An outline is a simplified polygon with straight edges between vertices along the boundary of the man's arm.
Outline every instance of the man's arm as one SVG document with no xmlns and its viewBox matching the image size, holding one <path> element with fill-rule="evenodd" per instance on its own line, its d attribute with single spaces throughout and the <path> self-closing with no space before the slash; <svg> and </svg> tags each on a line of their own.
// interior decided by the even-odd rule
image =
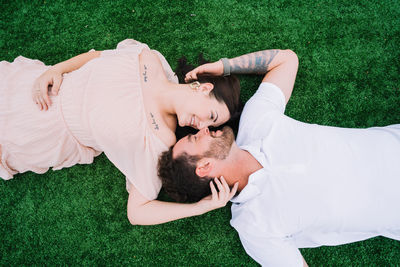
<svg viewBox="0 0 400 267">
<path fill-rule="evenodd" d="M 262 231 L 257 232 L 257 227 L 254 227 L 254 233 L 250 235 L 239 231 L 239 236 L 243 246 L 246 252 L 256 261 L 263 266 L 279 266 L 308 267 L 307 263 L 302 256 L 299 250 L 292 242 L 288 240 L 284 240 L 277 238 L 269 238 L 263 237 Z"/>
<path fill-rule="evenodd" d="M 275 50 L 265 50 L 247 54 L 237 57 L 228 60 L 231 74 L 266 74 L 263 79 L 263 81 L 272 83 L 278 86 L 282 91 L 285 96 L 286 104 L 290 98 L 293 88 L 297 72 L 298 64 L 298 59 L 296 54 L 290 50 Z M 197 75 L 223 75 L 224 71 L 224 66 L 221 60 L 216 62 L 202 65 L 196 68 L 187 74 L 185 80 L 188 81 L 197 79 Z"/>
<path fill-rule="evenodd" d="M 233 74 L 266 74 L 263 79 L 263 82 L 269 82 L 275 84 L 281 89 L 285 96 L 286 104 L 289 100 L 293 89 L 298 67 L 298 59 L 296 54 L 290 50 L 266 50 L 248 54 L 238 57 L 229 60 L 232 75 Z"/>
</svg>

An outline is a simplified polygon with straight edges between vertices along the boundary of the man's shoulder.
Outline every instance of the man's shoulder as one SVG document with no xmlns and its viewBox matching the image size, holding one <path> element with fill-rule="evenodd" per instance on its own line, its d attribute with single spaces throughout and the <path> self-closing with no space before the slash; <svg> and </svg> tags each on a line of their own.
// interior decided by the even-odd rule
<svg viewBox="0 0 400 267">
<path fill-rule="evenodd" d="M 232 203 L 231 209 L 232 215 L 232 217 L 230 221 L 231 226 L 237 230 L 238 232 L 242 232 L 242 231 L 246 232 L 250 229 L 254 228 L 253 222 L 255 221 L 250 218 L 255 218 L 253 217 L 258 215 L 252 211 L 253 210 L 248 207 L 249 206 L 249 202 L 244 202 L 240 203 Z"/>
<path fill-rule="evenodd" d="M 260 204 L 259 206 L 260 200 L 262 203 L 262 189 L 259 185 L 255 184 L 251 181 L 244 187 L 240 193 L 231 200 L 232 202 L 231 210 L 232 214 L 231 225 L 239 231 L 239 229 L 244 230 L 253 228 L 257 226 L 255 222 L 259 222 L 263 221 L 264 212 L 261 210 L 259 210 Z M 258 175 L 262 175 L 261 173 Z M 251 179 L 252 177 L 248 178 Z"/>
<path fill-rule="evenodd" d="M 260 106 L 263 108 L 257 112 L 260 112 L 272 110 L 276 110 L 282 113 L 285 111 L 286 103 L 285 97 L 282 91 L 279 87 L 272 83 L 266 82 L 262 82 L 259 86 L 256 92 L 249 100 L 245 105 L 245 109 L 255 106 Z"/>
<path fill-rule="evenodd" d="M 272 218 L 268 218 L 265 216 L 266 211 L 264 210 L 255 209 L 255 207 L 259 207 L 260 203 L 255 199 L 241 203 L 233 203 L 231 208 L 232 212 L 232 217 L 230 221 L 230 225 L 243 237 L 248 237 L 260 234 L 265 238 L 275 238 L 280 235 L 279 225 L 277 225 L 277 221 L 271 221 Z"/>
<path fill-rule="evenodd" d="M 256 140 L 263 139 L 268 136 L 274 124 L 284 116 L 284 114 L 277 112 L 264 112 L 266 113 L 252 114 L 242 114 L 240 121 L 239 126 L 236 142 L 240 145 L 245 146 L 243 145 L 248 145 L 252 143 Z"/>
<path fill-rule="evenodd" d="M 256 138 L 258 139 L 266 136 L 275 120 L 282 117 L 285 107 L 285 98 L 279 88 L 273 84 L 264 82 L 259 87 L 256 93 L 249 99 L 245 105 L 240 119 L 237 140 L 238 143 L 245 144 L 252 141 Z"/>
</svg>

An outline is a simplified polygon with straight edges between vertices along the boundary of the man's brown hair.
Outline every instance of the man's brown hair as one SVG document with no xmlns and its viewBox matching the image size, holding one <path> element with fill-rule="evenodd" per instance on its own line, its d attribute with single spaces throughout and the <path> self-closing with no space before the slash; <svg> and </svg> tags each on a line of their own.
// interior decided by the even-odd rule
<svg viewBox="0 0 400 267">
<path fill-rule="evenodd" d="M 199 177 L 196 173 L 196 164 L 201 157 L 188 155 L 187 153 L 183 153 L 174 159 L 172 155 L 173 146 L 169 150 L 162 153 L 159 158 L 158 165 L 158 175 L 162 181 L 163 187 L 167 194 L 173 199 L 179 202 L 196 202 L 211 194 L 210 183 L 213 179 L 209 177 Z"/>
</svg>

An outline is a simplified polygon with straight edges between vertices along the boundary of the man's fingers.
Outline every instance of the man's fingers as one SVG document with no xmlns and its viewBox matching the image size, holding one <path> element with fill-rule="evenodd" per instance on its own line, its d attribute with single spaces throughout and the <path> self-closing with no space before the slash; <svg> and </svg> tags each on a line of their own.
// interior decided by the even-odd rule
<svg viewBox="0 0 400 267">
<path fill-rule="evenodd" d="M 187 73 L 185 77 L 185 82 L 188 82 L 197 80 L 197 75 L 194 71 L 190 71 L 192 72 Z"/>
<path fill-rule="evenodd" d="M 186 82 L 194 81 L 198 79 L 198 74 L 201 74 L 202 72 L 202 66 L 200 66 L 196 68 L 186 74 L 185 79 Z"/>
<path fill-rule="evenodd" d="M 191 72 L 188 72 L 185 76 L 185 82 L 187 82 L 191 81 Z"/>
</svg>

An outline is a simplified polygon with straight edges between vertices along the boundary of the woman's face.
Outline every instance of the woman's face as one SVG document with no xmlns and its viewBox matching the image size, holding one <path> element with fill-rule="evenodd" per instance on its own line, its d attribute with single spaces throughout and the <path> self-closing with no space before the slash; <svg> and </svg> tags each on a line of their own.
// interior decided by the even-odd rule
<svg viewBox="0 0 400 267">
<path fill-rule="evenodd" d="M 192 127 L 196 129 L 201 129 L 205 127 L 214 126 L 218 126 L 224 123 L 229 120 L 230 116 L 229 110 L 224 102 L 219 102 L 212 96 L 208 93 L 199 90 L 198 92 L 195 92 L 188 97 L 177 112 L 178 123 L 180 127 L 188 126 Z"/>
</svg>

